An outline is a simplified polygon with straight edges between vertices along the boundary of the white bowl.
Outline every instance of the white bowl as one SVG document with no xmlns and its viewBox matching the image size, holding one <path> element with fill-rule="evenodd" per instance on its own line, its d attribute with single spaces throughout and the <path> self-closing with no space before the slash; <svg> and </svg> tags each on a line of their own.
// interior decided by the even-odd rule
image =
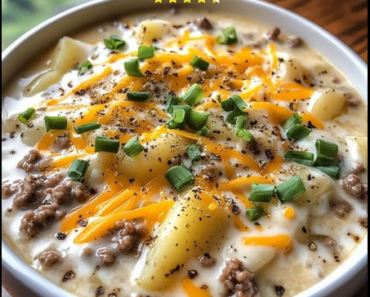
<svg viewBox="0 0 370 297">
<path fill-rule="evenodd" d="M 186 4 L 182 6 L 199 8 L 232 13 L 273 26 L 278 26 L 286 33 L 302 37 L 310 47 L 320 53 L 340 71 L 346 76 L 367 102 L 367 65 L 349 48 L 340 41 L 327 32 L 311 22 L 293 13 L 281 8 L 261 1 L 249 0 L 220 0 L 221 4 L 214 4 L 209 0 L 207 4 L 193 3 L 198 1 L 193 0 L 191 4 Z M 59 38 L 72 32 L 76 29 L 115 16 L 156 8 L 174 6 L 168 4 L 169 1 L 164 0 L 167 4 L 155 4 L 155 0 L 106 0 L 104 1 L 90 1 L 53 17 L 30 31 L 16 41 L 2 53 L 2 88 L 7 84 L 22 66 L 49 46 L 57 43 Z M 7 243 L 2 240 L 2 260 L 3 282 L 10 287 L 14 297 L 54 297 L 61 296 L 72 297 L 75 295 L 68 293 L 44 278 L 21 260 L 11 249 Z M 367 278 L 367 240 L 365 239 L 352 254 L 350 258 L 324 280 L 296 297 L 348 297 L 353 295 L 354 293 Z"/>
</svg>

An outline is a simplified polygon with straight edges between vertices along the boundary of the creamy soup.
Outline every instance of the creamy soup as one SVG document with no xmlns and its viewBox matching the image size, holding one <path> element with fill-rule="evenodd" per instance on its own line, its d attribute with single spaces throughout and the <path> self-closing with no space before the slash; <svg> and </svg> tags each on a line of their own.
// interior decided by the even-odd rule
<svg viewBox="0 0 370 297">
<path fill-rule="evenodd" d="M 344 262 L 367 234 L 367 107 L 345 77 L 297 36 L 289 36 L 279 30 L 228 15 L 185 10 L 173 12 L 160 11 L 132 16 L 90 27 L 86 32 L 61 38 L 53 51 L 39 58 L 14 80 L 3 94 L 2 135 L 2 217 L 4 238 L 23 260 L 60 287 L 81 297 L 106 296 L 112 297 L 161 296 L 218 297 L 293 296 L 321 281 Z"/>
</svg>

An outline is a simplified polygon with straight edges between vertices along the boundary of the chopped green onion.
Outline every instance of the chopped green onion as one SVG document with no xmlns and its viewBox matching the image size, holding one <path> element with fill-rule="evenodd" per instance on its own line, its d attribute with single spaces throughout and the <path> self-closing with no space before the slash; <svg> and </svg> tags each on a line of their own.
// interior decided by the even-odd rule
<svg viewBox="0 0 370 297">
<path fill-rule="evenodd" d="M 244 116 L 245 118 L 246 114 L 246 113 L 236 108 L 230 113 L 229 113 L 226 119 L 227 122 L 231 124 L 235 125 L 236 121 L 236 118 L 239 116 Z"/>
<path fill-rule="evenodd" d="M 148 92 L 127 92 L 127 99 L 128 101 L 143 102 L 149 100 L 150 96 L 150 93 Z"/>
<path fill-rule="evenodd" d="M 117 140 L 115 140 L 103 137 L 98 136 L 95 140 L 95 152 L 102 152 L 117 153 L 119 150 L 120 142 Z"/>
<path fill-rule="evenodd" d="M 186 123 L 191 129 L 198 130 L 202 129 L 207 123 L 210 114 L 205 112 L 198 112 L 191 110 L 190 111 L 186 119 Z"/>
<path fill-rule="evenodd" d="M 319 167 L 315 167 L 318 169 L 329 176 L 330 177 L 334 179 L 338 179 L 340 174 L 340 167 L 338 166 L 328 166 L 324 167 L 320 166 Z"/>
<path fill-rule="evenodd" d="M 219 104 L 220 103 L 223 110 L 228 112 L 234 110 L 235 106 L 235 104 L 231 97 L 223 101 L 219 100 Z"/>
<path fill-rule="evenodd" d="M 205 126 L 197 132 L 195 133 L 198 135 L 199 135 L 203 136 L 207 134 L 211 131 L 209 127 L 207 126 Z"/>
<path fill-rule="evenodd" d="M 254 138 L 253 134 L 249 131 L 245 129 L 240 129 L 242 130 L 237 131 L 237 137 L 241 138 L 247 142 L 250 142 Z"/>
<path fill-rule="evenodd" d="M 68 172 L 68 175 L 73 181 L 82 182 L 87 171 L 90 165 L 89 162 L 88 162 L 84 160 L 75 159 L 71 165 Z"/>
<path fill-rule="evenodd" d="M 139 60 L 137 59 L 132 59 L 130 60 L 125 62 L 124 65 L 125 70 L 127 74 L 128 75 L 134 77 L 145 77 L 143 73 L 141 72 L 140 67 Z"/>
<path fill-rule="evenodd" d="M 128 141 L 124 147 L 124 151 L 128 156 L 132 158 L 136 156 L 142 152 L 143 150 L 144 152 L 144 147 L 140 144 L 138 140 L 138 136 L 135 136 Z"/>
<path fill-rule="evenodd" d="M 340 161 L 339 158 L 333 158 L 335 159 L 327 158 L 326 158 L 322 156 L 317 156 L 314 162 L 314 166 L 316 167 L 327 166 L 339 166 Z"/>
<path fill-rule="evenodd" d="M 138 56 L 139 60 L 143 60 L 153 58 L 155 54 L 155 50 L 153 46 L 140 46 L 138 50 Z"/>
<path fill-rule="evenodd" d="M 166 178 L 173 187 L 179 192 L 183 190 L 187 187 L 194 183 L 194 177 L 190 171 L 183 165 L 179 165 L 181 166 L 175 166 L 171 168 L 166 172 L 165 176 Z"/>
<path fill-rule="evenodd" d="M 198 103 L 200 102 L 203 97 L 203 91 L 201 87 L 198 84 L 194 84 L 183 97 L 182 99 L 189 105 L 193 107 L 194 106 Z"/>
<path fill-rule="evenodd" d="M 180 109 L 185 111 L 186 115 L 186 117 L 191 110 L 191 107 L 187 105 L 173 105 L 173 111 Z"/>
<path fill-rule="evenodd" d="M 45 116 L 44 120 L 45 122 L 46 130 L 47 132 L 51 130 L 63 130 L 67 128 L 67 118 L 63 116 Z"/>
<path fill-rule="evenodd" d="M 97 123 L 90 123 L 86 124 L 74 127 L 75 131 L 79 134 L 81 134 L 98 129 L 101 127 L 101 124 Z"/>
<path fill-rule="evenodd" d="M 323 157 L 331 159 L 336 158 L 338 155 L 339 149 L 337 144 L 318 139 L 315 143 L 315 146 L 317 150 L 317 156 Z"/>
<path fill-rule="evenodd" d="M 308 152 L 298 151 L 287 151 L 285 154 L 285 159 L 289 161 L 291 161 L 304 165 L 308 166 L 312 166 L 314 157 L 314 154 Z"/>
<path fill-rule="evenodd" d="M 120 49 L 125 46 L 126 42 L 119 37 L 115 35 L 111 35 L 108 39 L 104 39 L 104 43 L 106 47 L 107 48 L 112 50 L 116 50 Z"/>
<path fill-rule="evenodd" d="M 237 116 L 236 118 L 235 127 L 236 131 L 238 131 L 246 128 L 247 121 L 247 117 L 245 116 Z"/>
<path fill-rule="evenodd" d="M 189 147 L 188 146 L 187 153 L 188 156 L 192 162 L 193 163 L 197 162 L 197 161 L 201 160 L 201 152 L 198 145 L 194 144 Z"/>
<path fill-rule="evenodd" d="M 36 114 L 36 110 L 33 108 L 28 108 L 27 110 L 23 112 L 18 115 L 18 119 L 21 123 L 26 124 L 30 121 L 32 117 Z"/>
<path fill-rule="evenodd" d="M 172 119 L 174 123 L 180 124 L 184 122 L 185 120 L 186 113 L 184 109 L 176 109 L 175 111 L 174 109 L 173 115 L 173 119 Z"/>
<path fill-rule="evenodd" d="M 197 68 L 203 71 L 204 71 L 208 70 L 209 66 L 209 63 L 201 58 L 195 56 L 190 63 L 190 64 L 193 68 Z"/>
<path fill-rule="evenodd" d="M 233 101 L 238 109 L 242 111 L 244 111 L 244 109 L 248 107 L 248 106 L 241 97 L 237 95 L 234 95 L 230 97 Z"/>
<path fill-rule="evenodd" d="M 246 210 L 246 214 L 248 218 L 251 222 L 256 221 L 264 216 L 265 216 L 265 212 L 263 208 L 260 206 L 255 206 L 254 208 L 248 209 Z"/>
<path fill-rule="evenodd" d="M 91 62 L 90 61 L 86 61 L 82 63 L 81 63 L 77 69 L 78 71 L 78 75 L 82 75 L 88 71 L 88 70 L 93 68 L 93 66 Z"/>
<path fill-rule="evenodd" d="M 280 201 L 283 203 L 290 201 L 298 196 L 299 196 L 306 192 L 305 186 L 299 176 L 298 177 L 297 175 L 292 178 L 288 180 L 277 186 L 276 187 L 276 194 Z"/>
<path fill-rule="evenodd" d="M 224 44 L 227 45 L 235 43 L 238 41 L 236 30 L 232 27 L 229 27 L 223 30 L 223 36 L 218 37 L 217 40 L 220 44 Z"/>
<path fill-rule="evenodd" d="M 295 113 L 287 119 L 283 124 L 282 126 L 285 132 L 286 131 L 287 131 L 293 127 L 293 126 L 298 125 L 303 123 L 303 118 L 297 113 Z"/>
<path fill-rule="evenodd" d="M 166 112 L 171 113 L 173 112 L 173 106 L 179 104 L 181 101 L 181 99 L 177 97 L 173 96 L 168 96 L 166 100 L 166 104 L 165 109 Z"/>
<path fill-rule="evenodd" d="M 307 137 L 311 132 L 312 131 L 305 126 L 301 124 L 297 124 L 290 128 L 286 133 L 287 137 L 294 140 L 299 141 Z"/>
<path fill-rule="evenodd" d="M 251 192 L 249 198 L 250 201 L 257 202 L 263 202 L 267 203 L 271 201 L 271 200 L 274 195 L 275 190 L 275 186 L 271 185 L 259 184 L 252 184 L 251 187 Z"/>
</svg>

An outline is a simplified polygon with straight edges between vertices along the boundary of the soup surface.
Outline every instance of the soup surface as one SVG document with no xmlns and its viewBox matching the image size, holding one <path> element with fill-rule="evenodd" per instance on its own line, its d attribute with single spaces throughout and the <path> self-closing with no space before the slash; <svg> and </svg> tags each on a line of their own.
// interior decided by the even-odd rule
<svg viewBox="0 0 370 297">
<path fill-rule="evenodd" d="M 54 51 L 40 57 L 19 75 L 3 94 L 2 133 L 2 207 L 3 235 L 11 246 L 29 265 L 62 288 L 82 297 L 103 296 L 187 296 L 191 297 L 226 296 L 248 297 L 263 296 L 294 296 L 325 278 L 346 259 L 367 234 L 367 108 L 349 82 L 322 57 L 310 49 L 300 37 L 288 36 L 279 30 L 232 16 L 184 10 L 174 12 L 160 11 L 132 16 L 94 26 L 83 32 L 60 40 Z"/>
</svg>

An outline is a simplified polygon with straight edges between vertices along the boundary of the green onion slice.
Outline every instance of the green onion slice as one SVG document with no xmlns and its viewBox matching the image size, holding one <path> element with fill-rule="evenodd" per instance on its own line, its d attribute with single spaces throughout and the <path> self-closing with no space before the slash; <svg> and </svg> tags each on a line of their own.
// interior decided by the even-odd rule
<svg viewBox="0 0 370 297">
<path fill-rule="evenodd" d="M 166 100 L 165 111 L 172 114 L 173 110 L 173 106 L 179 104 L 181 101 L 181 99 L 177 97 L 173 96 L 168 96 Z"/>
<path fill-rule="evenodd" d="M 149 100 L 150 96 L 150 93 L 148 92 L 127 92 L 127 99 L 128 101 L 143 102 Z"/>
<path fill-rule="evenodd" d="M 242 130 L 237 131 L 237 137 L 241 138 L 247 142 L 248 142 L 252 141 L 254 137 L 253 134 L 249 131 L 245 129 L 240 129 Z"/>
<path fill-rule="evenodd" d="M 328 166 L 324 167 L 322 166 L 318 166 L 320 167 L 315 167 L 319 170 L 326 174 L 330 177 L 334 179 L 338 179 L 340 174 L 340 167 L 338 166 Z"/>
<path fill-rule="evenodd" d="M 236 117 L 235 126 L 236 131 L 242 130 L 246 128 L 247 121 L 247 117 L 245 115 L 243 116 L 238 116 Z"/>
<path fill-rule="evenodd" d="M 204 136 L 210 132 L 211 131 L 209 127 L 208 126 L 204 126 L 204 127 L 195 133 L 198 135 Z"/>
<path fill-rule="evenodd" d="M 165 176 L 166 178 L 173 187 L 179 192 L 183 190 L 187 187 L 194 183 L 195 180 L 194 177 L 187 167 L 183 166 L 185 165 L 179 165 L 181 166 L 176 166 L 172 167 L 166 172 Z"/>
<path fill-rule="evenodd" d="M 138 56 L 139 60 L 143 60 L 153 58 L 155 54 L 155 50 L 153 46 L 140 46 L 138 50 Z"/>
<path fill-rule="evenodd" d="M 26 124 L 29 122 L 36 113 L 36 110 L 33 108 L 28 108 L 27 110 L 23 112 L 18 115 L 18 119 L 21 123 Z"/>
<path fill-rule="evenodd" d="M 307 137 L 311 132 L 312 131 L 305 126 L 301 124 L 297 124 L 290 128 L 286 133 L 287 137 L 294 140 L 299 141 Z"/>
<path fill-rule="evenodd" d="M 183 97 L 182 99 L 189 105 L 193 107 L 194 106 L 198 103 L 200 102 L 203 97 L 203 91 L 201 87 L 198 84 L 194 84 Z"/>
<path fill-rule="evenodd" d="M 260 206 L 255 206 L 254 208 L 248 209 L 246 210 L 246 214 L 248 218 L 251 222 L 256 221 L 265 216 L 265 212 L 263 208 Z"/>
<path fill-rule="evenodd" d="M 139 60 L 137 59 L 132 59 L 130 60 L 125 62 L 124 65 L 125 70 L 127 74 L 128 75 L 134 77 L 145 77 L 145 75 L 141 72 L 140 67 Z"/>
<path fill-rule="evenodd" d="M 283 203 L 290 201 L 306 192 L 305 186 L 304 185 L 300 177 L 296 175 L 292 178 L 288 180 L 277 186 L 276 187 L 276 194 L 280 201 Z"/>
<path fill-rule="evenodd" d="M 314 154 L 308 152 L 298 151 L 287 151 L 285 154 L 285 159 L 289 161 L 291 161 L 307 166 L 312 166 L 313 164 Z"/>
<path fill-rule="evenodd" d="M 235 106 L 235 104 L 231 97 L 223 101 L 219 100 L 219 102 L 221 105 L 221 107 L 223 110 L 228 112 L 234 110 Z"/>
<path fill-rule="evenodd" d="M 67 127 L 67 118 L 64 116 L 45 116 L 44 120 L 45 122 L 46 130 L 47 132 L 51 130 L 65 130 Z"/>
<path fill-rule="evenodd" d="M 185 121 L 186 113 L 184 109 L 176 109 L 175 111 L 174 109 L 173 115 L 173 119 L 172 119 L 174 123 L 180 124 L 184 122 Z"/>
<path fill-rule="evenodd" d="M 78 75 L 82 75 L 88 71 L 88 70 L 93 68 L 93 66 L 91 62 L 90 61 L 86 61 L 82 63 L 81 63 L 77 69 L 78 71 Z"/>
<path fill-rule="evenodd" d="M 190 111 L 186 119 L 186 124 L 192 129 L 197 130 L 197 131 L 201 129 L 206 125 L 209 118 L 210 114 L 206 112 L 198 112 L 191 110 Z"/>
<path fill-rule="evenodd" d="M 201 58 L 195 56 L 190 63 L 190 64 L 193 68 L 197 68 L 203 71 L 204 71 L 208 70 L 209 66 L 209 63 Z"/>
<path fill-rule="evenodd" d="M 228 27 L 223 30 L 223 36 L 218 37 L 217 40 L 220 44 L 224 44 L 227 45 L 235 43 L 238 41 L 236 30 L 232 27 Z"/>
<path fill-rule="evenodd" d="M 335 158 L 338 156 L 339 148 L 337 144 L 318 139 L 315 143 L 315 146 L 317 150 L 317 156 L 328 158 Z"/>
<path fill-rule="evenodd" d="M 68 175 L 73 181 L 82 182 L 87 171 L 90 165 L 89 162 L 88 162 L 84 160 L 75 159 L 71 165 L 68 172 Z"/>
<path fill-rule="evenodd" d="M 89 123 L 87 124 L 86 124 L 74 127 L 76 133 L 81 134 L 98 129 L 101 127 L 101 124 L 97 123 Z"/>
<path fill-rule="evenodd" d="M 98 136 L 95 140 L 95 152 L 102 152 L 117 153 L 119 150 L 120 142 L 117 140 L 115 140 L 103 137 Z"/>
<path fill-rule="evenodd" d="M 251 192 L 249 198 L 250 201 L 256 202 L 260 202 L 269 203 L 274 195 L 275 190 L 275 186 L 271 185 L 259 184 L 252 184 L 251 187 Z"/>
<path fill-rule="evenodd" d="M 229 113 L 226 119 L 227 122 L 234 125 L 236 124 L 236 119 L 238 116 L 242 116 L 246 117 L 246 113 L 236 108 L 230 113 Z"/>
<path fill-rule="evenodd" d="M 244 111 L 248 106 L 241 97 L 237 95 L 234 95 L 230 97 L 233 101 L 238 109 L 241 111 Z"/>
<path fill-rule="evenodd" d="M 111 35 L 108 39 L 104 39 L 104 43 L 106 47 L 107 48 L 112 50 L 116 50 L 120 49 L 125 46 L 126 42 L 119 37 L 115 35 Z"/>
<path fill-rule="evenodd" d="M 287 131 L 293 127 L 293 126 L 298 125 L 303 123 L 303 118 L 297 113 L 295 113 L 287 119 L 283 124 L 282 126 L 285 132 L 286 131 Z"/>
<path fill-rule="evenodd" d="M 198 145 L 194 144 L 190 146 L 189 146 L 187 150 L 187 154 L 190 159 L 192 162 L 193 163 L 197 162 L 197 161 L 201 160 L 201 152 Z"/>
<path fill-rule="evenodd" d="M 144 146 L 141 145 L 138 140 L 138 136 L 135 136 L 128 141 L 124 147 L 124 151 L 128 156 L 132 158 L 144 151 Z"/>
</svg>

